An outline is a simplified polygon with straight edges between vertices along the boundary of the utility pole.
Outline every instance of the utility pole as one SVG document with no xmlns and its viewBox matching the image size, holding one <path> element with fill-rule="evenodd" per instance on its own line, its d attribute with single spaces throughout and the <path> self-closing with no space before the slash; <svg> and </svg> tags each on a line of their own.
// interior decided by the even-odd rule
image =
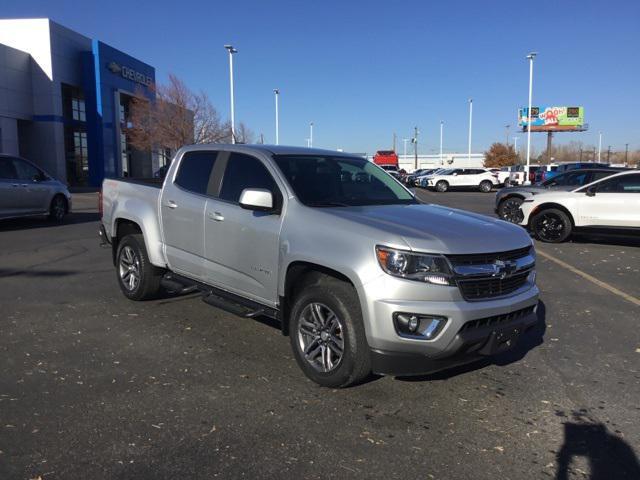
<svg viewBox="0 0 640 480">
<path fill-rule="evenodd" d="M 393 147 L 392 149 L 395 153 L 396 149 L 396 134 L 394 131 L 393 136 Z"/>
<path fill-rule="evenodd" d="M 601 156 L 602 138 L 602 132 L 599 132 L 599 139 L 598 150 L 598 154 L 597 159 L 599 163 L 601 160 Z"/>
<path fill-rule="evenodd" d="M 471 165 L 471 151 L 472 131 L 472 127 L 473 105 L 473 101 L 470 97 L 469 102 L 469 122 L 468 143 L 468 165 Z"/>
<path fill-rule="evenodd" d="M 313 146 L 313 129 L 314 123 L 312 122 L 310 122 L 310 130 L 309 143 L 309 147 L 312 148 Z"/>
<path fill-rule="evenodd" d="M 553 132 L 548 130 L 547 135 L 547 150 L 546 155 L 547 159 L 547 163 L 551 163 L 551 156 L 552 140 Z"/>
<path fill-rule="evenodd" d="M 511 125 L 510 124 L 506 124 L 508 125 L 505 125 L 506 131 L 506 143 L 507 149 L 509 146 L 509 130 Z"/>
<path fill-rule="evenodd" d="M 627 142 L 625 145 L 625 167 L 628 163 L 628 148 L 629 144 Z"/>
<path fill-rule="evenodd" d="M 260 143 L 263 144 L 264 144 L 264 136 L 262 132 L 260 135 Z"/>
<path fill-rule="evenodd" d="M 279 145 L 279 101 L 278 103 L 280 93 L 279 89 L 274 89 L 275 101 L 275 135 L 276 145 Z"/>
<path fill-rule="evenodd" d="M 517 142 L 519 137 L 514 137 L 514 151 L 516 155 L 517 158 L 518 156 Z"/>
<path fill-rule="evenodd" d="M 582 162 L 583 149 L 581 148 L 580 147 L 579 154 L 579 161 Z"/>
<path fill-rule="evenodd" d="M 443 128 L 444 122 L 442 121 L 440 121 L 440 164 L 443 165 Z"/>
<path fill-rule="evenodd" d="M 224 48 L 227 49 L 229 56 L 229 65 L 230 87 L 230 117 L 231 127 L 232 145 L 236 143 L 235 127 L 234 110 L 234 90 L 233 67 L 233 55 L 238 52 L 232 45 L 225 45 Z"/>
<path fill-rule="evenodd" d="M 413 140 L 414 146 L 414 160 L 415 166 L 414 164 L 414 169 L 418 169 L 418 130 L 417 126 L 415 127 L 414 128 L 414 136 Z"/>
<path fill-rule="evenodd" d="M 407 138 L 403 138 L 404 149 L 403 150 L 403 163 L 406 163 L 407 157 L 407 142 L 410 140 Z"/>
<path fill-rule="evenodd" d="M 527 144 L 526 167 L 526 171 L 524 183 L 526 185 L 530 184 L 529 176 L 530 166 L 531 138 L 531 124 L 533 120 L 532 113 L 532 103 L 533 81 L 533 67 L 534 59 L 537 54 L 536 52 L 532 52 L 526 57 L 529 61 L 530 70 L 529 73 L 529 92 L 527 117 Z"/>
<path fill-rule="evenodd" d="M 611 150 L 611 146 L 608 146 L 607 153 L 607 163 L 609 163 L 610 159 Z"/>
</svg>

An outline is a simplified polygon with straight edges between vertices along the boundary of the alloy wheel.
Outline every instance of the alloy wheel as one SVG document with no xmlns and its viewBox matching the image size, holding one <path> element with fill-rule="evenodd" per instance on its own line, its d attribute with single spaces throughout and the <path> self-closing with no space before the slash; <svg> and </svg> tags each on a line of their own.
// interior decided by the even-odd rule
<svg viewBox="0 0 640 480">
<path fill-rule="evenodd" d="M 66 209 L 64 200 L 59 196 L 54 198 L 51 209 L 52 216 L 55 220 L 60 221 L 64 217 Z"/>
<path fill-rule="evenodd" d="M 553 241 L 562 237 L 566 227 L 562 219 L 556 214 L 552 212 L 542 212 L 536 220 L 535 230 L 537 235 L 543 240 L 548 241 Z"/>
<path fill-rule="evenodd" d="M 501 206 L 500 213 L 501 218 L 510 222 L 515 223 L 520 223 L 523 218 L 523 214 L 520 208 L 522 204 L 522 200 L 518 198 L 511 198 L 504 201 Z"/>
<path fill-rule="evenodd" d="M 126 245 L 121 250 L 119 262 L 119 275 L 122 283 L 128 291 L 134 291 L 140 283 L 140 261 L 134 250 L 130 246 Z"/>
<path fill-rule="evenodd" d="M 303 355 L 307 362 L 317 371 L 327 373 L 336 369 L 342 360 L 344 353 L 344 330 L 341 320 L 329 307 L 320 303 L 311 303 L 302 310 L 298 323 L 298 342 Z"/>
</svg>

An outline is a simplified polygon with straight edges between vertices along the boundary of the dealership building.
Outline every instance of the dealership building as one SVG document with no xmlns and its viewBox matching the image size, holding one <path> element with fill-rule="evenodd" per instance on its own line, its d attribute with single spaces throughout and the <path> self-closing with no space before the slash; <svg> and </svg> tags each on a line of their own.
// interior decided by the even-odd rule
<svg viewBox="0 0 640 480">
<path fill-rule="evenodd" d="M 138 151 L 130 146 L 126 133 L 131 98 L 140 94 L 154 101 L 155 68 L 100 41 L 86 37 L 48 19 L 1 19 L 0 24 L 0 152 L 19 155 L 41 166 L 52 175 L 74 186 L 99 186 L 104 177 L 116 176 L 149 177 L 165 160 L 160 154 Z"/>
</svg>

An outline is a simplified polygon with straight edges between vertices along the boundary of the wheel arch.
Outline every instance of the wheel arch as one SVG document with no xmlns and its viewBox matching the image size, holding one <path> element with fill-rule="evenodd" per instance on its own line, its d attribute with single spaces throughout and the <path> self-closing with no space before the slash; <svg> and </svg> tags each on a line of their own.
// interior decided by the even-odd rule
<svg viewBox="0 0 640 480">
<path fill-rule="evenodd" d="M 359 297 L 355 283 L 345 274 L 332 268 L 319 264 L 307 261 L 293 261 L 287 266 L 282 293 L 280 296 L 280 316 L 282 333 L 286 336 L 289 334 L 288 323 L 288 316 L 292 302 L 296 294 L 302 287 L 318 282 L 323 278 L 330 277 L 350 284 L 354 289 Z"/>
<path fill-rule="evenodd" d="M 125 218 L 117 218 L 114 223 L 112 234 L 112 260 L 114 265 L 116 265 L 116 255 L 120 241 L 126 236 L 132 234 L 143 234 L 143 241 L 145 241 L 144 235 L 142 229 L 138 223 L 132 220 Z"/>
<path fill-rule="evenodd" d="M 538 206 L 530 213 L 528 221 L 530 227 L 533 219 L 533 218 L 543 211 L 551 209 L 557 209 L 563 211 L 568 217 L 570 219 L 572 228 L 575 227 L 575 220 L 573 215 L 569 209 L 562 205 L 554 202 L 548 202 L 542 204 Z"/>
</svg>

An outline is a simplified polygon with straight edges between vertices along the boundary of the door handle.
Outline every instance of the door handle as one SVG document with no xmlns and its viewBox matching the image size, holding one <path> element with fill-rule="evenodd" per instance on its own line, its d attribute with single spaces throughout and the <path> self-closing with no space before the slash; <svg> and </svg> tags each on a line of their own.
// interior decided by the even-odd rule
<svg viewBox="0 0 640 480">
<path fill-rule="evenodd" d="M 219 212 L 209 212 L 208 215 L 209 218 L 216 221 L 221 222 L 219 221 L 224 221 L 224 216 Z"/>
<path fill-rule="evenodd" d="M 178 207 L 177 203 L 176 202 L 172 200 L 168 200 L 166 203 L 166 206 L 171 209 L 174 209 Z"/>
</svg>

